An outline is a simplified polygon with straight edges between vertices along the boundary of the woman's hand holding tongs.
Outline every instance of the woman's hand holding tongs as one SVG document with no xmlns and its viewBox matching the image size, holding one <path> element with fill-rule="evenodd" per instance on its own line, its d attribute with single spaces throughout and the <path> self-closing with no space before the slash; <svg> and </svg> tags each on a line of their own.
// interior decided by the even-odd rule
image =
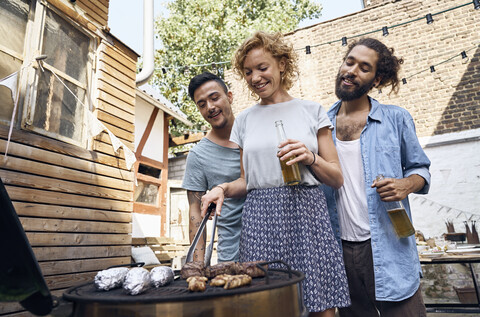
<svg viewBox="0 0 480 317">
<path fill-rule="evenodd" d="M 213 202 L 216 206 L 215 212 L 219 217 L 221 213 L 221 209 L 225 197 L 225 193 L 224 189 L 221 185 L 217 185 L 212 188 L 208 193 L 202 196 L 201 201 L 201 214 L 203 218 L 206 215 L 208 206 Z M 210 219 L 212 218 L 213 214 L 214 213 L 210 214 Z"/>
</svg>

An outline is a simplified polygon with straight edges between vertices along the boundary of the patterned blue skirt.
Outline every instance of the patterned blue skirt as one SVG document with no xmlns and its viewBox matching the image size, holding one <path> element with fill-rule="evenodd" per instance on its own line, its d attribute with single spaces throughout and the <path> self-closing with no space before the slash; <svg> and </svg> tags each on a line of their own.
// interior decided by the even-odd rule
<svg viewBox="0 0 480 317">
<path fill-rule="evenodd" d="M 320 187 L 308 187 L 299 185 L 274 188 L 251 190 L 247 196 L 242 215 L 242 231 L 240 245 L 240 261 L 281 260 L 292 266 L 291 268 L 305 273 L 305 279 L 302 283 L 303 288 L 304 302 L 309 312 L 317 312 L 336 307 L 345 307 L 350 305 L 347 280 L 341 251 L 338 243 L 334 237 L 328 214 L 325 197 Z"/>
</svg>

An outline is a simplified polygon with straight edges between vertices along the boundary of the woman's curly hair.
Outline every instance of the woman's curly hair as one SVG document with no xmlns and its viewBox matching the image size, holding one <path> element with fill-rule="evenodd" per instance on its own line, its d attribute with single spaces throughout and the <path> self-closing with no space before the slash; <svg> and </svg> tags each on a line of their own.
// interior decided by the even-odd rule
<svg viewBox="0 0 480 317">
<path fill-rule="evenodd" d="M 234 72 L 242 78 L 245 79 L 244 67 L 244 62 L 249 52 L 253 49 L 260 47 L 272 54 L 272 56 L 279 61 L 284 57 L 285 65 L 285 70 L 282 74 L 282 87 L 288 91 L 293 85 L 294 79 L 298 78 L 298 57 L 294 50 L 292 45 L 287 44 L 284 40 L 283 35 L 279 32 L 273 33 L 269 33 L 262 31 L 256 31 L 251 37 L 246 39 L 236 51 L 233 57 L 232 62 Z M 256 95 L 253 92 L 252 90 L 252 95 Z"/>
<path fill-rule="evenodd" d="M 398 73 L 404 61 L 403 58 L 399 58 L 393 55 L 394 49 L 388 47 L 377 39 L 369 38 L 363 38 L 350 44 L 347 52 L 344 57 L 344 61 L 353 48 L 358 45 L 362 45 L 377 52 L 378 55 L 378 59 L 376 67 L 376 77 L 382 78 L 377 87 L 382 88 L 392 85 L 391 92 L 397 93 L 399 89 L 399 82 Z"/>
</svg>

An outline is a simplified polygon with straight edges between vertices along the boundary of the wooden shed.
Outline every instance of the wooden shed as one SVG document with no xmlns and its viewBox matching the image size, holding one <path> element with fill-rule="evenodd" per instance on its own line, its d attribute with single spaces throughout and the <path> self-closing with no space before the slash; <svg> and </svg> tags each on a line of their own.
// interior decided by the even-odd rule
<svg viewBox="0 0 480 317">
<path fill-rule="evenodd" d="M 168 149 L 168 121 L 173 118 L 184 119 L 176 112 L 163 109 L 159 100 L 148 100 L 136 86 L 136 66 L 138 55 L 109 33 L 108 22 L 109 0 L 6 0 L 0 2 L 0 79 L 8 77 L 0 86 L 0 176 L 3 181 L 38 261 L 49 288 L 54 296 L 60 296 L 66 288 L 91 280 L 99 270 L 115 265 L 131 263 L 132 215 L 134 208 L 135 172 L 143 164 L 159 168 L 167 176 L 167 165 L 143 155 L 141 150 L 135 158 L 135 143 L 136 105 L 139 97 L 147 99 L 146 104 L 155 104 L 150 110 L 161 119 L 162 139 L 156 141 L 161 148 Z M 18 303 L 0 303 L 0 316 L 29 316 Z M 165 205 L 164 196 L 159 196 L 159 206 Z M 159 182 L 147 176 L 146 182 Z M 165 212 L 157 208 L 153 213 Z"/>
</svg>

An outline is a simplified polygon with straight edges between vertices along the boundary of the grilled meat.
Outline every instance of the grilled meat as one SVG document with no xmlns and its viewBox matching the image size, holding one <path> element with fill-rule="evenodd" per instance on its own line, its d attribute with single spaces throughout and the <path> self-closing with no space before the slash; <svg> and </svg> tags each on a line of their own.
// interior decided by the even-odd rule
<svg viewBox="0 0 480 317">
<path fill-rule="evenodd" d="M 265 272 L 257 267 L 257 264 L 263 261 L 253 261 L 251 262 L 224 262 L 205 268 L 205 276 L 209 278 L 213 278 L 219 275 L 225 274 L 232 275 L 246 274 L 252 277 L 258 277 L 265 276 Z"/>
<path fill-rule="evenodd" d="M 219 275 L 227 274 L 230 275 L 234 275 L 236 274 L 237 266 L 235 262 L 222 262 L 205 268 L 205 276 L 209 278 L 213 278 Z"/>
<path fill-rule="evenodd" d="M 252 277 L 248 275 L 244 274 L 240 275 L 235 275 L 231 277 L 231 278 L 227 280 L 224 286 L 224 289 L 231 289 L 236 288 L 250 284 L 252 280 Z"/>
<path fill-rule="evenodd" d="M 236 265 L 236 274 L 244 274 L 248 275 L 253 278 L 265 276 L 265 272 L 259 268 L 258 269 L 257 264 L 262 262 L 264 261 L 253 261 L 249 262 L 237 262 Z"/>
<path fill-rule="evenodd" d="M 212 286 L 216 286 L 218 287 L 223 286 L 225 285 L 227 281 L 232 275 L 222 274 L 223 275 L 218 275 L 210 281 L 210 285 Z"/>
<path fill-rule="evenodd" d="M 194 292 L 201 292 L 205 291 L 206 287 L 206 281 L 209 279 L 203 276 L 192 276 L 188 278 L 187 277 L 188 286 L 188 290 Z"/>
<path fill-rule="evenodd" d="M 244 274 L 240 275 L 233 275 L 223 274 L 217 276 L 213 279 L 210 281 L 210 285 L 213 286 L 222 286 L 226 289 L 231 289 L 251 284 L 252 278 L 249 276 Z"/>
<path fill-rule="evenodd" d="M 189 262 L 184 264 L 182 268 L 180 273 L 182 279 L 186 279 L 193 276 L 205 276 L 205 270 L 204 263 L 200 261 L 192 261 L 194 262 Z"/>
</svg>

